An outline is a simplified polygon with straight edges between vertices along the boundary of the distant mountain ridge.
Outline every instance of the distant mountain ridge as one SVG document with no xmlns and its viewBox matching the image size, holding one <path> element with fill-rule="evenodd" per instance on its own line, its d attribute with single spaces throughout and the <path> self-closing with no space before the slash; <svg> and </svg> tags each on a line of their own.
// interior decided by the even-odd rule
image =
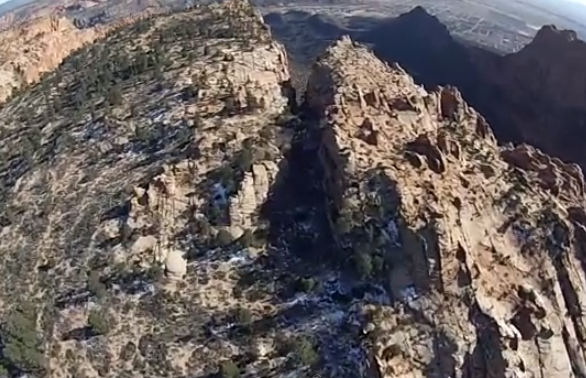
<svg viewBox="0 0 586 378">
<path fill-rule="evenodd" d="M 543 26 L 538 32 L 532 42 L 518 52 L 502 56 L 479 48 L 468 46 L 454 39 L 437 18 L 429 14 L 420 6 L 398 18 L 381 24 L 377 28 L 356 37 L 372 44 L 376 55 L 388 61 L 396 61 L 413 74 L 419 82 L 428 86 L 449 84 L 458 87 L 467 101 L 486 117 L 500 141 L 527 142 L 567 161 L 576 162 L 586 169 L 586 150 L 581 142 L 586 136 L 586 72 L 582 67 L 586 67 L 586 45 L 572 30 L 560 30 L 551 25 Z"/>
<path fill-rule="evenodd" d="M 380 25 L 379 34 L 336 27 L 330 19 L 313 16 L 310 27 L 297 28 L 297 49 L 287 51 L 247 0 L 231 0 L 109 25 L 113 28 L 75 51 L 32 85 L 24 86 L 0 108 L 0 376 L 68 378 L 270 378 L 319 377 L 323 378 L 522 377 L 568 378 L 586 376 L 586 200 L 584 176 L 580 167 L 527 145 L 499 145 L 491 127 L 506 131 L 507 123 L 490 125 L 453 85 L 436 86 L 446 80 L 458 81 L 485 111 L 500 111 L 501 121 L 529 128 L 536 115 L 571 117 L 561 105 L 579 107 L 581 82 L 555 89 L 561 78 L 582 61 L 583 44 L 568 33 L 545 27 L 531 46 L 505 58 L 456 43 L 436 20 L 421 9 Z M 292 83 L 292 54 L 316 52 L 298 102 Z M 43 30 L 31 29 L 29 45 L 40 30 L 51 42 L 62 42 L 57 32 L 62 29 L 74 40 L 78 35 L 70 20 L 49 16 Z M 368 36 L 379 55 L 403 60 L 401 64 L 379 60 L 369 47 L 340 34 Z M 417 80 L 435 88 L 423 88 L 405 70 L 408 64 L 418 69 Z"/>
<path fill-rule="evenodd" d="M 350 34 L 355 40 L 369 44 L 378 57 L 388 62 L 397 62 L 403 67 L 420 83 L 429 88 L 439 85 L 451 85 L 459 88 L 467 102 L 485 116 L 492 126 L 499 141 L 516 143 L 527 142 L 567 161 L 577 163 L 586 169 L 586 150 L 582 141 L 586 136 L 586 69 L 586 45 L 572 30 L 561 30 L 551 25 L 543 26 L 538 32 L 532 42 L 516 53 L 508 54 L 497 53 L 468 43 L 452 36 L 446 26 L 436 17 L 430 14 L 422 7 L 416 7 L 411 11 L 396 18 L 372 21 L 371 27 L 364 31 L 359 31 L 343 28 L 338 29 L 338 36 Z M 330 37 L 335 24 L 329 22 L 320 29 L 327 30 Z M 321 34 L 314 18 L 311 27 L 316 35 Z M 310 36 L 304 44 L 311 45 Z M 297 27 L 302 29 L 304 24 L 300 23 Z"/>
</svg>

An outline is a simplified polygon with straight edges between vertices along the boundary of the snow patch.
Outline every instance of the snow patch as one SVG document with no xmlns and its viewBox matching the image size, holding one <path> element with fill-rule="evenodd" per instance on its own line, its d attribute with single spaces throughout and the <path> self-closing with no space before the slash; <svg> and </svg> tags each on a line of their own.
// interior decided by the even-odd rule
<svg viewBox="0 0 586 378">
<path fill-rule="evenodd" d="M 405 288 L 401 290 L 400 294 L 401 296 L 401 300 L 404 302 L 410 302 L 414 301 L 419 298 L 419 296 L 414 285 L 410 285 Z"/>
<path fill-rule="evenodd" d="M 213 199 L 215 204 L 218 205 L 223 206 L 227 205 L 228 201 L 228 192 L 225 186 L 220 183 L 215 183 L 212 187 Z"/>
<path fill-rule="evenodd" d="M 154 122 L 161 122 L 166 114 L 166 110 L 164 109 L 157 109 L 149 114 L 150 119 Z"/>
</svg>

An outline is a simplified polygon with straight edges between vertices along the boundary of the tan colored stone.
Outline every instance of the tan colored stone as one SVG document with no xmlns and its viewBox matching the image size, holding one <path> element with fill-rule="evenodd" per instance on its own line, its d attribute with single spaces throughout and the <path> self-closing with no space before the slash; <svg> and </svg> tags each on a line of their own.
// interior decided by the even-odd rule
<svg viewBox="0 0 586 378">
<path fill-rule="evenodd" d="M 166 257 L 164 261 L 165 271 L 169 279 L 174 281 L 183 279 L 187 272 L 187 262 L 183 256 L 183 252 L 176 250 L 171 250 L 166 253 Z"/>
<path fill-rule="evenodd" d="M 320 149 L 325 168 L 340 176 L 325 183 L 331 198 L 332 213 L 356 212 L 359 218 L 366 208 L 377 207 L 376 216 L 369 212 L 368 220 L 389 235 L 388 224 L 391 219 L 399 237 L 376 240 L 370 248 L 380 248 L 390 268 L 386 273 L 387 285 L 397 302 L 402 302 L 405 310 L 373 305 L 368 311 L 377 330 L 369 333 L 368 344 L 379 377 L 397 377 L 456 376 L 469 374 L 471 359 L 491 368 L 474 367 L 479 375 L 510 377 L 543 376 L 562 378 L 572 376 L 574 369 L 586 366 L 580 342 L 566 342 L 586 336 L 585 320 L 582 312 L 569 309 L 586 305 L 585 274 L 576 256 L 581 255 L 586 237 L 583 185 L 583 175 L 577 167 L 548 156 L 528 145 L 498 147 L 487 122 L 465 103 L 456 88 L 447 87 L 428 94 L 403 71 L 383 64 L 368 51 L 345 38 L 336 43 L 320 58 L 309 79 L 307 101 L 323 117 L 326 148 Z M 382 125 L 375 144 L 364 139 L 364 118 L 372 125 Z M 333 224 L 338 245 L 352 245 L 354 239 Z M 369 93 L 380 93 L 380 104 L 364 96 Z M 357 182 L 370 184 L 357 187 L 349 185 Z M 568 295 L 576 303 L 567 307 Z M 338 152 L 344 150 L 345 165 Z"/>
</svg>

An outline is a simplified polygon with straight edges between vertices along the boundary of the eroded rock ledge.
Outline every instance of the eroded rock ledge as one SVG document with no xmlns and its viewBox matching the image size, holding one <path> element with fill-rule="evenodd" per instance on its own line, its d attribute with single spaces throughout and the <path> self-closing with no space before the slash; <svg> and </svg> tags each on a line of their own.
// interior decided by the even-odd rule
<svg viewBox="0 0 586 378">
<path fill-rule="evenodd" d="M 319 160 L 328 173 L 322 184 L 329 195 L 331 224 L 342 257 L 369 262 L 371 270 L 357 272 L 380 280 L 393 292 L 393 307 L 365 306 L 372 322 L 367 328 L 376 364 L 382 377 L 535 377 L 584 376 L 584 343 L 586 336 L 582 307 L 585 301 L 583 266 L 585 262 L 584 181 L 579 166 L 564 163 L 528 146 L 498 148 L 488 123 L 467 105 L 455 88 L 441 88 L 427 94 L 401 68 L 384 65 L 366 49 L 345 38 L 330 48 L 316 63 L 308 83 L 307 105 L 321 116 L 322 142 Z"/>
<path fill-rule="evenodd" d="M 40 324 L 47 366 L 41 366 L 49 376 L 205 376 L 215 375 L 228 361 L 244 377 L 311 376 L 308 365 L 316 366 L 321 377 L 566 377 L 581 376 L 584 369 L 583 269 L 586 220 L 582 171 L 530 147 L 498 148 L 488 123 L 465 103 L 456 89 L 447 87 L 427 94 L 401 68 L 384 65 L 365 49 L 344 38 L 327 51 L 312 70 L 304 111 L 295 117 L 288 110 L 288 61 L 283 48 L 272 39 L 261 18 L 246 1 L 233 0 L 152 18 L 114 32 L 72 55 L 58 70 L 1 107 L 0 184 L 0 272 L 5 279 L 0 294 L 0 317 L 25 298 L 44 313 L 41 319 L 28 319 L 30 325 Z M 290 241 L 299 241 L 316 264 L 293 254 Z M 96 78 L 121 75 L 115 85 Z M 338 260 L 335 269 L 322 262 L 331 256 Z M 268 218 L 260 216 L 265 203 L 269 205 Z M 392 298 L 386 295 L 375 283 L 381 283 Z M 107 323 L 94 322 L 96 313 Z"/>
</svg>

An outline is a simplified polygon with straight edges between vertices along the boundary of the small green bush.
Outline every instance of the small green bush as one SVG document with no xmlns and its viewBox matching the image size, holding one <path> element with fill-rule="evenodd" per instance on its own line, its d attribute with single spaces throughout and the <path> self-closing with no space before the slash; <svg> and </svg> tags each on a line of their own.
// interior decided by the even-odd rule
<svg viewBox="0 0 586 378">
<path fill-rule="evenodd" d="M 354 261 L 354 267 L 359 276 L 363 279 L 371 277 L 373 272 L 373 263 L 371 255 L 367 253 L 363 252 L 359 252 L 354 255 L 353 263 Z"/>
<path fill-rule="evenodd" d="M 248 229 L 243 233 L 243 234 L 238 240 L 239 244 L 244 248 L 247 248 L 253 245 L 254 240 L 254 236 L 252 231 Z"/>
<path fill-rule="evenodd" d="M 308 293 L 312 291 L 316 288 L 317 284 L 316 280 L 312 278 L 299 278 L 297 282 L 298 290 L 302 291 L 303 292 Z"/>
<path fill-rule="evenodd" d="M 228 231 L 224 229 L 220 229 L 217 234 L 216 237 L 216 245 L 221 247 L 224 246 L 230 245 L 234 240 L 232 234 Z"/>
<path fill-rule="evenodd" d="M 99 299 L 104 298 L 107 294 L 107 289 L 105 285 L 101 281 L 99 272 L 95 271 L 90 271 L 88 278 L 88 290 Z"/>
<path fill-rule="evenodd" d="M 220 373 L 222 378 L 236 378 L 240 377 L 240 368 L 232 361 L 225 361 L 221 363 L 220 368 Z"/>
<path fill-rule="evenodd" d="M 314 366 L 319 362 L 320 358 L 319 354 L 313 341 L 308 337 L 299 337 L 294 340 L 293 345 L 293 352 L 297 360 L 302 364 L 306 366 Z"/>
<path fill-rule="evenodd" d="M 94 332 L 99 335 L 104 335 L 109 333 L 111 326 L 110 322 L 107 316 L 102 311 L 96 310 L 91 310 L 88 319 L 88 323 L 92 330 Z"/>
<path fill-rule="evenodd" d="M 10 311 L 5 322 L 2 324 L 1 337 L 3 343 L 1 354 L 5 363 L 9 366 L 14 366 L 26 372 L 42 372 L 45 367 L 45 362 L 44 353 L 42 347 L 42 340 L 37 331 L 36 325 L 38 314 L 35 307 L 31 303 L 23 302 Z"/>
<path fill-rule="evenodd" d="M 237 311 L 236 316 L 236 320 L 238 324 L 246 326 L 251 324 L 252 322 L 252 313 L 249 309 L 245 308 L 239 308 Z"/>
</svg>

